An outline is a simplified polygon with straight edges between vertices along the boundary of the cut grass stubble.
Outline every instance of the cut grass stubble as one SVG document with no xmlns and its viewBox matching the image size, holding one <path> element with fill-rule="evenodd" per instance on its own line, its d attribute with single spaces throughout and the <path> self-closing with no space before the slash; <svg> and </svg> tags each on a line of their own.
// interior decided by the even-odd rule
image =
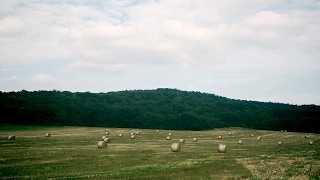
<svg viewBox="0 0 320 180">
<path fill-rule="evenodd" d="M 15 130 L 11 127 L 10 131 L 0 131 L 0 179 L 47 179 L 51 178 L 62 179 L 83 179 L 87 178 L 98 179 L 276 179 L 303 178 L 319 178 L 319 135 L 313 134 L 307 141 L 301 133 L 284 133 L 269 131 L 261 131 L 246 129 L 218 129 L 210 131 L 170 131 L 176 136 L 169 141 L 165 139 L 169 132 L 165 130 L 158 131 L 145 129 L 134 130 L 132 129 L 108 128 L 109 135 L 112 139 L 107 148 L 97 148 L 97 142 L 101 140 L 101 136 L 105 133 L 105 129 L 101 128 L 71 127 L 58 127 L 30 130 Z M 181 152 L 171 152 L 171 143 L 178 143 L 181 138 L 186 139 L 185 143 L 181 144 Z M 226 144 L 228 148 L 228 153 L 218 153 L 217 149 L 219 144 Z M 134 139 L 131 139 L 129 134 L 133 131 L 142 133 Z M 18 138 L 14 141 L 8 141 L 7 136 L 13 133 Z M 232 131 L 232 136 L 227 136 L 222 139 L 216 139 L 219 134 L 227 134 Z M 256 134 L 262 137 L 260 142 L 249 134 Z M 237 143 L 239 139 L 243 139 L 246 143 L 240 147 Z M 47 138 L 43 136 L 50 129 L 51 138 Z M 280 138 L 284 143 L 281 147 L 276 144 Z M 201 141 L 193 142 L 193 137 L 197 137 Z M 313 146 L 308 145 L 310 140 L 314 142 Z M 120 138 L 119 134 L 127 134 Z"/>
</svg>

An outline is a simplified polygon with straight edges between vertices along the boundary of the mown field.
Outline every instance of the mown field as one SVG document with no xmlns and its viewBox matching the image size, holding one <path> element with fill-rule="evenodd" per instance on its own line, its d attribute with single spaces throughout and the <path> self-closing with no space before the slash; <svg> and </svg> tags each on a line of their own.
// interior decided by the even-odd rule
<svg viewBox="0 0 320 180">
<path fill-rule="evenodd" d="M 266 131 L 237 128 L 228 128 L 205 131 L 185 131 L 163 130 L 138 129 L 108 128 L 110 135 L 111 141 L 106 148 L 98 148 L 97 143 L 105 133 L 105 128 L 79 127 L 50 127 L 28 126 L 0 126 L 0 179 L 140 179 L 231 179 L 261 180 L 259 179 L 320 180 L 320 134 Z M 180 152 L 171 152 L 171 144 L 178 141 L 183 138 L 186 143 L 181 143 L 182 147 Z M 218 144 L 227 144 L 227 153 L 218 153 Z M 132 132 L 141 132 L 133 139 L 129 138 Z M 168 133 L 172 133 L 172 140 L 166 140 Z M 8 135 L 14 135 L 16 140 L 8 140 Z M 45 137 L 45 133 L 50 133 L 52 137 Z M 238 144 L 238 140 L 243 140 L 243 145 Z M 193 142 L 191 138 L 197 138 L 198 142 Z M 257 141 L 257 136 L 261 136 L 261 140 Z M 313 145 L 309 145 L 309 141 L 314 141 Z M 119 133 L 123 133 L 123 137 L 119 137 Z M 280 140 L 284 143 L 278 146 Z M 223 136 L 219 140 L 218 136 Z"/>
</svg>

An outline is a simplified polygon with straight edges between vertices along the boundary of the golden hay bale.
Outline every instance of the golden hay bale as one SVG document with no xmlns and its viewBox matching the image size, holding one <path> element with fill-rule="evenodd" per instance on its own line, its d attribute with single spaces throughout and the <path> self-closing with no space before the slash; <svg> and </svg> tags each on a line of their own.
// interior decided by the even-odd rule
<svg viewBox="0 0 320 180">
<path fill-rule="evenodd" d="M 243 140 L 239 140 L 238 143 L 238 144 L 242 145 L 243 144 Z"/>
<path fill-rule="evenodd" d="M 110 130 L 106 129 L 105 128 L 105 132 L 108 132 Z"/>
<path fill-rule="evenodd" d="M 227 134 L 231 135 L 234 133 L 230 132 Z"/>
<path fill-rule="evenodd" d="M 139 135 L 140 134 L 139 130 L 137 133 L 136 131 L 136 135 Z"/>
<path fill-rule="evenodd" d="M 251 134 L 250 136 L 253 137 L 255 135 Z"/>
<path fill-rule="evenodd" d="M 132 140 L 133 139 L 135 138 L 135 135 L 132 135 L 130 136 Z"/>
<path fill-rule="evenodd" d="M 109 137 L 105 136 L 102 136 L 102 140 L 104 140 L 104 139 Z"/>
<path fill-rule="evenodd" d="M 310 140 L 309 145 L 313 145 L 313 141 L 311 141 Z"/>
<path fill-rule="evenodd" d="M 103 141 L 99 141 L 97 145 L 98 148 L 106 148 L 107 146 L 107 142 Z"/>
<path fill-rule="evenodd" d="M 219 144 L 218 148 L 218 152 L 221 153 L 226 153 L 227 151 L 227 146 L 223 144 Z"/>
<path fill-rule="evenodd" d="M 109 134 L 108 130 L 107 132 L 105 132 L 106 135 L 110 135 Z"/>
<path fill-rule="evenodd" d="M 46 137 L 50 137 L 52 135 L 50 133 L 46 133 L 45 136 Z"/>
<path fill-rule="evenodd" d="M 136 134 L 132 132 L 130 134 L 131 136 Z"/>
<path fill-rule="evenodd" d="M 193 138 L 193 140 L 192 138 L 193 142 L 197 142 L 197 138 Z"/>
<path fill-rule="evenodd" d="M 160 130 L 156 130 L 157 134 L 159 131 Z"/>
<path fill-rule="evenodd" d="M 167 135 L 172 136 L 172 133 L 170 133 Z"/>
<path fill-rule="evenodd" d="M 167 138 L 167 140 L 171 140 L 171 136 L 167 136 L 166 140 Z"/>
<path fill-rule="evenodd" d="M 121 133 L 120 132 L 119 137 L 122 137 L 124 135 Z"/>
<path fill-rule="evenodd" d="M 218 136 L 218 139 L 222 139 L 222 136 Z"/>
<path fill-rule="evenodd" d="M 108 143 L 112 142 L 111 141 L 111 139 L 107 137 L 102 141 L 104 141 Z"/>
<path fill-rule="evenodd" d="M 8 138 L 8 140 L 15 140 L 15 136 L 11 135 L 9 135 Z"/>
<path fill-rule="evenodd" d="M 177 152 L 181 151 L 181 144 L 179 143 L 172 143 L 171 147 L 171 151 L 173 152 Z"/>
<path fill-rule="evenodd" d="M 258 136 L 257 139 L 257 141 L 260 141 L 261 140 L 261 136 Z"/>
<path fill-rule="evenodd" d="M 309 135 L 305 135 L 305 138 L 309 138 L 310 136 Z"/>
<path fill-rule="evenodd" d="M 284 143 L 282 141 L 278 141 L 278 145 L 282 145 Z"/>
<path fill-rule="evenodd" d="M 180 143 L 185 143 L 185 140 L 184 139 L 180 139 L 179 142 Z"/>
</svg>

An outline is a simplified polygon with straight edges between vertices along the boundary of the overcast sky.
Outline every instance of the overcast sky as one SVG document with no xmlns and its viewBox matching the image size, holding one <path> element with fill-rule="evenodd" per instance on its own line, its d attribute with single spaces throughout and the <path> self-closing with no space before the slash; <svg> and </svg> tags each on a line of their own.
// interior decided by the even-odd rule
<svg viewBox="0 0 320 180">
<path fill-rule="evenodd" d="M 140 89 L 173 88 L 186 91 L 199 91 L 235 99 L 296 104 L 320 104 L 320 0 L 314 0 L 165 0 L 50 0 L 46 1 L 36 0 L 0 0 L 0 92 L 28 90 L 54 90 L 77 92 L 105 92 Z"/>
</svg>

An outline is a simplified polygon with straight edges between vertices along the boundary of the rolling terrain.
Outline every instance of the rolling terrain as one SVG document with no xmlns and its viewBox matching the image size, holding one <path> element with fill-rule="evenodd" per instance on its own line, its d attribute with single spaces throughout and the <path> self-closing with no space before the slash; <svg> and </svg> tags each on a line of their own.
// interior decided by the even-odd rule
<svg viewBox="0 0 320 180">
<path fill-rule="evenodd" d="M 318 125 L 320 121 L 320 106 L 314 105 L 294 105 L 279 103 L 238 100 L 230 99 L 212 94 L 197 92 L 191 92 L 174 89 L 157 89 L 155 90 L 139 90 L 112 92 L 105 93 L 75 92 L 75 93 L 64 91 L 38 91 L 0 92 L 0 113 L 3 115 L 0 119 L 0 124 L 23 125 L 69 126 L 104 127 L 125 128 L 191 130 L 211 130 L 215 128 L 240 127 L 261 130 L 271 130 L 278 131 L 285 129 L 291 132 L 299 132 L 320 133 L 320 129 Z"/>
</svg>

